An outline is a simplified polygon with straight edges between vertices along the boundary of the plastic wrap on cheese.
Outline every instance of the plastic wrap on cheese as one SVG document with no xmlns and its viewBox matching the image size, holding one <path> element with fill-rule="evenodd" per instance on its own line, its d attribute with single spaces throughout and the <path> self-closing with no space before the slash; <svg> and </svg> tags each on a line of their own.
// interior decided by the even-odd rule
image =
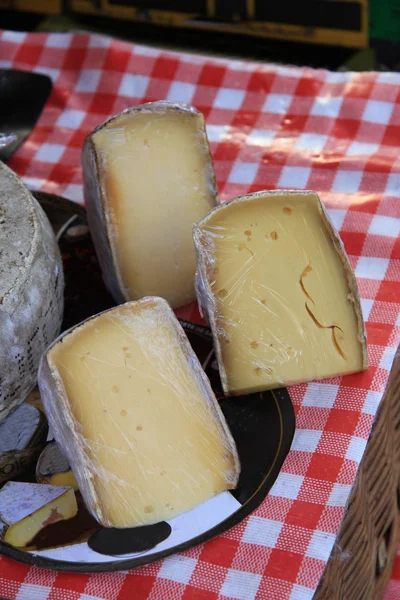
<svg viewBox="0 0 400 600">
<path fill-rule="evenodd" d="M 270 389 L 291 384 L 356 372 L 367 368 L 366 339 L 356 281 L 342 243 L 317 195 L 313 192 L 283 191 L 263 191 L 234 199 L 218 207 L 194 226 L 193 232 L 198 264 L 196 288 L 199 302 L 212 329 L 223 387 L 226 393 L 239 394 Z"/>
<path fill-rule="evenodd" d="M 56 439 L 71 466 L 88 509 L 103 526 L 123 528 L 149 524 L 165 520 L 190 509 L 222 491 L 236 487 L 240 468 L 235 444 L 209 383 L 179 323 L 167 302 L 160 298 L 145 298 L 137 302 L 130 302 L 91 318 L 62 335 L 50 348 L 42 359 L 39 375 L 39 385 L 45 410 Z"/>
<path fill-rule="evenodd" d="M 99 126 L 86 138 L 82 153 L 84 189 L 89 224 L 106 284 L 117 302 L 139 299 L 144 296 L 160 296 L 166 299 L 173 308 L 189 303 L 195 299 L 194 285 L 196 262 L 192 239 L 192 225 L 217 204 L 217 192 L 213 167 L 203 115 L 193 107 L 161 101 L 127 109 Z"/>
</svg>

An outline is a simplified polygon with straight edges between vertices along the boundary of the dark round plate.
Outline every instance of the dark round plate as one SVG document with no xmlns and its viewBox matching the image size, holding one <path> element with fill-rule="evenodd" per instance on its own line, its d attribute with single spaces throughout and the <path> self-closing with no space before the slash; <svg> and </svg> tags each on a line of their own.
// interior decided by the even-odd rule
<svg viewBox="0 0 400 600">
<path fill-rule="evenodd" d="M 73 544 L 65 532 L 71 529 L 71 519 L 46 528 L 57 527 L 47 537 L 50 547 L 30 550 L 18 549 L 0 541 L 0 551 L 18 561 L 46 568 L 74 572 L 95 572 L 112 571 L 131 568 L 149 563 L 209 540 L 237 524 L 261 504 L 271 488 L 289 451 L 295 430 L 295 415 L 289 395 L 285 389 L 230 398 L 223 395 L 209 328 L 187 322 L 181 321 L 191 343 L 210 380 L 238 448 L 242 469 L 237 490 L 222 493 L 196 508 L 164 523 L 149 527 L 124 530 L 98 528 L 93 534 L 93 527 L 86 537 L 77 531 L 77 543 Z M 65 311 L 63 329 L 68 328 L 94 314 L 115 305 L 114 301 L 105 288 L 87 225 L 84 208 L 62 198 L 37 192 L 36 197 L 41 204 L 53 225 L 63 257 L 65 280 Z M 63 542 L 64 534 L 68 541 Z"/>
</svg>

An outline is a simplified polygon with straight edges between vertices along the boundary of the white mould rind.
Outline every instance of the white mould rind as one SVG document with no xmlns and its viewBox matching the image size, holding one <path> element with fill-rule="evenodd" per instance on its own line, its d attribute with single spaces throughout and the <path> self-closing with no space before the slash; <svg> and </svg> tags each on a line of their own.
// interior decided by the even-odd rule
<svg viewBox="0 0 400 600">
<path fill-rule="evenodd" d="M 4 421 L 17 406 L 22 403 L 36 384 L 37 378 L 37 369 L 41 355 L 59 333 L 63 316 L 63 298 L 64 282 L 61 257 L 52 228 L 43 210 L 15 173 L 0 162 L 0 377 L 0 422 Z"/>
</svg>

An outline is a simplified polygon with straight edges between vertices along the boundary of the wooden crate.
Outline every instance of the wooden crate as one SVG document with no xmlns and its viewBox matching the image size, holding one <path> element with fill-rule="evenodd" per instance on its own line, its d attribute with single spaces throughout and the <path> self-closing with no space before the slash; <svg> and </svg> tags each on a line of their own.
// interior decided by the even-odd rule
<svg viewBox="0 0 400 600">
<path fill-rule="evenodd" d="M 398 350 L 384 397 L 379 408 L 346 510 L 342 525 L 322 579 L 313 600 L 377 600 L 382 597 L 390 576 L 400 538 L 400 350 Z"/>
<path fill-rule="evenodd" d="M 17 10 L 15 11 L 40 13 L 54 15 L 60 15 L 62 11 L 62 0 L 0 0 L 0 9 Z"/>
<path fill-rule="evenodd" d="M 360 48 L 368 47 L 368 0 L 320 0 L 306 1 L 280 0 L 280 2 L 269 2 L 265 0 L 195 0 L 188 2 L 184 0 L 87 0 L 67 0 L 68 9 L 73 13 L 96 15 L 125 20 L 147 22 L 167 26 L 175 26 L 194 29 L 244 34 L 258 37 Z"/>
</svg>

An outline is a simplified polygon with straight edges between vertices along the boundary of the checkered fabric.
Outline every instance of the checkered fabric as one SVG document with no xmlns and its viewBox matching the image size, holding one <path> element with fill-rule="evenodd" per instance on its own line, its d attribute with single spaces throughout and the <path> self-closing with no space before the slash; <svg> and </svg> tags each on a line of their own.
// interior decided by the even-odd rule
<svg viewBox="0 0 400 600">
<path fill-rule="evenodd" d="M 31 34 L 0 32 L 0 66 L 49 74 L 55 87 L 35 130 L 9 163 L 32 189 L 46 190 L 82 202 L 80 151 L 85 135 L 103 120 L 127 107 L 147 101 L 162 99 L 192 103 L 205 114 L 221 199 L 267 188 L 308 188 L 319 192 L 345 245 L 358 280 L 368 335 L 370 368 L 364 373 L 289 388 L 297 416 L 297 428 L 292 448 L 271 493 L 250 517 L 218 538 L 186 552 L 137 570 L 112 574 L 76 575 L 53 572 L 21 565 L 6 558 L 0 560 L 0 595 L 21 600 L 144 600 L 212 600 L 216 598 L 282 600 L 311 600 L 327 563 L 386 382 L 400 337 L 400 161 L 398 148 L 400 136 L 400 74 L 381 73 L 337 73 L 306 68 L 292 68 L 174 53 L 86 34 Z M 181 317 L 200 320 L 196 305 L 179 311 Z"/>
</svg>

